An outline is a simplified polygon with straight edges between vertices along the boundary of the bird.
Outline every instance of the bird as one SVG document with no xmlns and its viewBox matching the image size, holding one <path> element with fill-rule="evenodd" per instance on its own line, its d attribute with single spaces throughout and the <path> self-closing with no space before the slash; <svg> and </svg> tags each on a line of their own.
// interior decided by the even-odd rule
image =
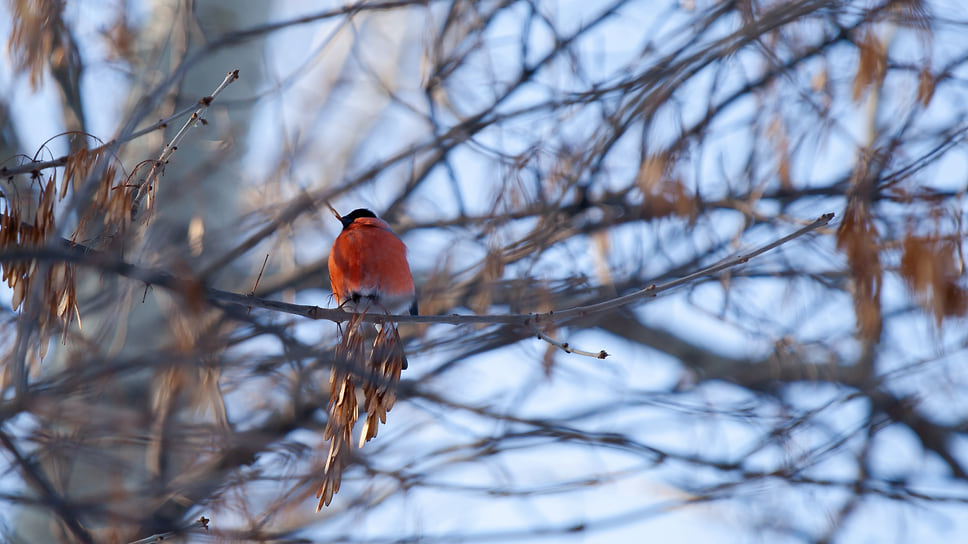
<svg viewBox="0 0 968 544">
<path fill-rule="evenodd" d="M 337 303 L 340 307 L 358 312 L 376 309 L 389 314 L 398 314 L 408 307 L 410 315 L 417 315 L 418 308 L 413 278 L 407 259 L 407 247 L 392 231 L 389 225 L 369 209 L 359 208 L 342 217 L 331 205 L 330 210 L 342 223 L 342 230 L 334 241 L 328 260 L 328 266 L 332 289 Z"/>
<path fill-rule="evenodd" d="M 341 330 L 330 378 L 329 414 L 324 436 L 330 443 L 322 480 L 317 490 L 317 512 L 330 503 L 340 486 L 342 473 L 352 456 L 349 450 L 353 441 L 353 429 L 360 413 L 357 397 L 357 385 L 362 391 L 365 420 L 360 433 L 359 448 L 376 436 L 380 423 L 385 423 L 387 414 L 394 404 L 401 371 L 409 366 L 397 328 L 393 322 L 377 323 L 375 336 L 371 334 L 374 327 L 362 321 L 362 314 L 372 310 L 397 315 L 409 306 L 410 315 L 416 315 L 418 311 L 414 282 L 407 259 L 407 247 L 373 211 L 361 207 L 343 217 L 330 205 L 329 210 L 341 221 L 343 227 L 333 244 L 328 261 L 329 275 L 334 296 L 338 305 L 357 314 L 348 322 L 346 331 Z M 364 342 L 372 338 L 372 348 L 365 350 Z"/>
</svg>

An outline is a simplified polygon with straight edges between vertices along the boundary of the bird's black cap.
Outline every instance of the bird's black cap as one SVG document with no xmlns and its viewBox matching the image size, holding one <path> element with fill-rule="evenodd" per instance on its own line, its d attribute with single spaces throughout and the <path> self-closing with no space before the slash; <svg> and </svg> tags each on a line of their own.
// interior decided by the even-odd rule
<svg viewBox="0 0 968 544">
<path fill-rule="evenodd" d="M 352 224 L 354 220 L 358 218 L 368 217 L 377 218 L 376 214 L 368 209 L 359 208 L 353 211 L 349 214 L 339 218 L 342 224 L 344 229 L 348 227 Z"/>
</svg>

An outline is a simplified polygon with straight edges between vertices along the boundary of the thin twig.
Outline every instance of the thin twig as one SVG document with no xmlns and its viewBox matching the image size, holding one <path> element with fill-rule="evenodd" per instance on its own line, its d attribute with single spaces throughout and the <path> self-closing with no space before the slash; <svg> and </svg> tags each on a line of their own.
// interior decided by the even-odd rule
<svg viewBox="0 0 968 544">
<path fill-rule="evenodd" d="M 171 537 L 175 536 L 199 529 L 208 529 L 209 519 L 203 516 L 191 524 L 168 532 L 155 534 L 142 539 L 130 542 L 129 544 L 152 544 L 164 542 Z"/>
<path fill-rule="evenodd" d="M 132 204 L 132 215 L 136 214 L 140 208 L 142 200 L 145 200 L 145 204 L 150 214 L 151 204 L 151 195 L 154 190 L 159 175 L 163 170 L 171 156 L 192 126 L 201 119 L 201 115 L 212 103 L 217 96 L 230 84 L 239 78 L 239 70 L 235 69 L 229 72 L 223 80 L 209 96 L 204 97 L 198 101 L 196 109 L 185 123 L 165 147 L 159 157 L 152 165 L 134 196 Z"/>
<path fill-rule="evenodd" d="M 828 224 L 834 217 L 834 213 L 826 213 L 813 222 L 790 234 L 742 255 L 726 258 L 710 266 L 688 275 L 660 285 L 651 285 L 638 291 L 600 303 L 578 307 L 556 312 L 549 312 L 535 317 L 540 320 L 546 320 L 550 318 L 557 320 L 600 313 L 628 305 L 643 298 L 654 298 L 657 294 L 680 286 L 702 277 L 713 275 L 738 265 L 743 264 L 760 255 Z"/>
<path fill-rule="evenodd" d="M 554 346 L 559 348 L 567 353 L 579 355 L 599 359 L 606 359 L 609 355 L 604 349 L 596 353 L 580 350 L 571 346 L 566 342 L 561 342 L 554 339 L 542 332 L 541 330 L 535 329 L 536 334 L 538 338 L 545 341 Z"/>
<path fill-rule="evenodd" d="M 130 134 L 122 140 L 112 140 L 90 150 L 91 155 L 95 155 L 113 146 L 130 142 L 154 131 L 167 128 L 171 122 L 197 109 L 197 104 L 191 105 L 169 116 Z M 0 177 L 7 177 L 22 174 L 37 172 L 47 169 L 65 166 L 74 154 L 72 153 L 53 159 L 45 161 L 29 161 L 15 167 L 0 166 Z"/>
<path fill-rule="evenodd" d="M 249 296 L 254 296 L 263 275 L 269 258 L 269 254 L 267 253 L 263 264 L 257 277 L 255 281 L 252 289 L 249 294 Z"/>
</svg>

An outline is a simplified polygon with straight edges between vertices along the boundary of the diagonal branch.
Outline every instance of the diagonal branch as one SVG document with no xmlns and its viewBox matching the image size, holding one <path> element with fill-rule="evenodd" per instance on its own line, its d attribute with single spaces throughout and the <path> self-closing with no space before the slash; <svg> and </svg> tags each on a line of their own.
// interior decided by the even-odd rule
<svg viewBox="0 0 968 544">
<path fill-rule="evenodd" d="M 339 309 L 327 309 L 312 305 L 299 305 L 245 295 L 206 286 L 198 279 L 177 277 L 165 270 L 142 268 L 88 247 L 63 240 L 60 248 L 34 248 L 12 247 L 0 253 L 0 263 L 35 259 L 70 262 L 89 266 L 183 294 L 194 299 L 200 295 L 209 302 L 221 302 L 337 322 L 346 322 L 355 314 Z M 741 264 L 828 224 L 834 215 L 828 212 L 816 220 L 792 233 L 744 254 L 727 258 L 693 273 L 660 285 L 652 285 L 632 293 L 595 304 L 535 314 L 475 315 L 446 315 L 424 316 L 365 314 L 361 321 L 378 323 L 387 321 L 460 325 L 465 324 L 507 324 L 531 327 L 540 323 L 552 323 L 582 317 L 603 314 L 648 298 L 654 298 L 660 293 L 671 290 L 703 277 L 712 276 Z"/>
<path fill-rule="evenodd" d="M 598 314 L 629 305 L 641 299 L 648 298 L 655 298 L 658 293 L 670 290 L 700 278 L 717 274 L 735 266 L 747 263 L 750 260 L 790 241 L 827 225 L 834 217 L 834 213 L 826 213 L 813 222 L 790 234 L 747 253 L 722 260 L 710 266 L 672 281 L 656 286 L 654 284 L 633 293 L 595 304 L 573 308 L 557 312 L 550 312 L 535 317 L 540 320 L 546 316 L 555 320 L 559 320 L 572 317 L 582 317 L 594 314 Z"/>
</svg>

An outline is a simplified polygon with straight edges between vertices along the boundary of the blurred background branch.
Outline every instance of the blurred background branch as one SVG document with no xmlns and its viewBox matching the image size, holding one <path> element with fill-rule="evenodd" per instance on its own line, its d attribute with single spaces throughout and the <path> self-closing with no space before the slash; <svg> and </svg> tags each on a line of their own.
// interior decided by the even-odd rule
<svg viewBox="0 0 968 544">
<path fill-rule="evenodd" d="M 965 240 L 966 8 L 930 0 L 737 2 L 616 0 L 608 3 L 455 0 L 362 2 L 131 0 L 113 3 L 9 0 L 2 5 L 10 59 L 0 66 L 0 262 L 6 287 L 1 293 L 0 532 L 10 542 L 137 542 L 159 535 L 193 541 L 451 542 L 557 540 L 578 534 L 589 542 L 694 541 L 847 542 L 869 538 L 948 542 L 968 530 L 963 512 L 968 496 Z M 328 310 L 327 251 L 340 226 L 325 211 L 328 202 L 340 209 L 371 208 L 387 220 L 408 245 L 423 316 L 399 320 L 409 364 L 380 435 L 350 455 L 339 494 L 317 515 L 313 498 L 325 461 L 329 371 L 347 363 L 335 355 L 337 310 Z M 242 77 L 211 102 L 163 166 L 155 162 L 189 114 L 236 67 Z M 152 199 L 151 222 L 131 210 L 141 197 Z M 608 351 L 604 361 L 569 353 L 565 347 Z"/>
</svg>

